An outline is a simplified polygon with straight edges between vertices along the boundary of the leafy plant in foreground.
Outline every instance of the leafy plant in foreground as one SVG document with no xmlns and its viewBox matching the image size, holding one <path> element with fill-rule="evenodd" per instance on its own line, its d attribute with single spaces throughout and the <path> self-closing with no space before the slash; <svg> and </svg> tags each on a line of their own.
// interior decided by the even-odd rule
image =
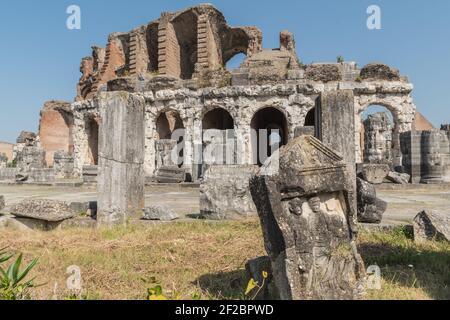
<svg viewBox="0 0 450 320">
<path fill-rule="evenodd" d="M 14 256 L 5 251 L 6 247 L 0 250 L 0 300 L 21 300 L 30 299 L 30 289 L 35 288 L 34 278 L 27 281 L 25 280 L 30 271 L 34 268 L 38 261 L 36 258 L 21 271 L 21 267 L 23 259 L 23 255 L 21 253 L 16 259 L 8 268 L 4 269 L 1 265 L 10 260 Z"/>
</svg>

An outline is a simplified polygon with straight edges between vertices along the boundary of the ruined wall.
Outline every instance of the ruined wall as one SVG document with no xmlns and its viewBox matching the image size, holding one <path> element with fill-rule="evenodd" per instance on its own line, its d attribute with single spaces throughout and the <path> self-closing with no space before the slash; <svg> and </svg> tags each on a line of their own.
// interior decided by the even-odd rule
<svg viewBox="0 0 450 320">
<path fill-rule="evenodd" d="M 73 152 L 73 142 L 72 138 L 73 120 L 73 116 L 69 102 L 59 101 L 50 101 L 45 103 L 40 115 L 39 133 L 41 145 L 46 152 L 46 161 L 49 166 L 53 166 L 53 157 L 56 151 Z"/>
<path fill-rule="evenodd" d="M 9 163 L 12 159 L 13 157 L 13 151 L 14 145 L 10 143 L 4 142 L 0 142 L 0 155 L 5 154 L 8 159 Z"/>
</svg>

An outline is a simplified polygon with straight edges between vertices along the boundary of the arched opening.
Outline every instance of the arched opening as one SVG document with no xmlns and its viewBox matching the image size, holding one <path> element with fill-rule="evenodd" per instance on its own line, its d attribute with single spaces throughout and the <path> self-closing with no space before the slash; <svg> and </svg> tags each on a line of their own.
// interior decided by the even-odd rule
<svg viewBox="0 0 450 320">
<path fill-rule="evenodd" d="M 172 20 L 172 22 L 176 35 L 179 47 L 180 79 L 191 79 L 194 72 L 198 54 L 197 52 L 198 34 L 197 25 L 198 19 L 196 14 L 192 11 L 188 11 L 181 14 Z"/>
<path fill-rule="evenodd" d="M 202 121 L 202 126 L 203 130 L 215 129 L 222 130 L 227 130 L 234 129 L 234 121 L 232 117 L 229 112 L 221 108 L 216 109 L 212 110 L 205 114 Z"/>
<path fill-rule="evenodd" d="M 396 141 L 395 132 L 396 134 L 396 129 L 394 116 L 390 110 L 384 106 L 380 105 L 369 105 L 361 114 L 360 139 L 360 147 L 363 163 L 383 164 L 387 164 L 392 167 L 394 163 Z"/>
<path fill-rule="evenodd" d="M 99 127 L 98 120 L 92 117 L 89 117 L 86 121 L 86 131 L 88 139 L 88 150 L 87 155 L 86 164 L 91 165 L 98 165 L 98 143 Z"/>
<path fill-rule="evenodd" d="M 305 121 L 304 126 L 307 127 L 315 127 L 316 123 L 316 117 L 315 112 L 316 114 L 316 108 L 314 107 L 308 112 L 305 118 Z"/>
<path fill-rule="evenodd" d="M 200 173 L 204 172 L 204 166 L 212 165 L 231 164 L 236 164 L 236 149 L 234 127 L 234 120 L 227 110 L 220 108 L 216 108 L 206 113 L 202 120 L 203 138 L 203 166 Z"/>
<path fill-rule="evenodd" d="M 288 143 L 288 125 L 287 120 L 284 114 L 276 108 L 269 107 L 258 111 L 254 116 L 251 122 L 252 135 L 252 149 L 253 163 L 260 166 L 280 147 Z"/>
<path fill-rule="evenodd" d="M 241 52 L 238 52 L 227 61 L 225 61 L 225 69 L 230 71 L 233 70 L 238 69 L 242 64 L 246 58 L 247 57 L 246 54 L 245 54 Z"/>
<path fill-rule="evenodd" d="M 183 154 L 184 146 L 184 130 L 179 129 L 184 129 L 184 125 L 182 119 L 177 111 L 170 110 L 160 114 L 157 119 L 156 124 L 157 139 L 156 144 L 156 149 L 157 155 L 156 166 L 157 168 L 166 167 L 172 167 L 177 166 L 181 168 L 183 164 L 184 152 Z M 174 148 L 178 148 L 178 161 L 172 157 L 172 152 Z"/>
</svg>

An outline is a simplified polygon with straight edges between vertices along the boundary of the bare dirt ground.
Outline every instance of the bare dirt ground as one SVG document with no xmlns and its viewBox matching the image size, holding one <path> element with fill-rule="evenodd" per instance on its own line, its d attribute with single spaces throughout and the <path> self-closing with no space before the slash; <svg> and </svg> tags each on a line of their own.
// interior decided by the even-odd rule
<svg viewBox="0 0 450 320">
<path fill-rule="evenodd" d="M 450 185 L 408 185 L 404 186 L 388 185 L 382 185 L 377 187 L 377 195 L 382 199 L 388 203 L 388 208 L 383 217 L 383 224 L 400 224 L 411 223 L 415 216 L 422 210 L 435 210 L 447 212 L 450 214 Z"/>
<path fill-rule="evenodd" d="M 384 216 L 383 224 L 389 225 L 411 223 L 416 214 L 423 210 L 428 209 L 442 210 L 449 211 L 450 205 L 450 185 L 411 185 L 405 186 L 385 185 L 377 186 L 377 192 L 379 197 L 388 202 L 388 208 Z M 73 201 L 92 201 L 96 200 L 96 191 L 94 187 L 69 188 L 26 185 L 0 185 L 0 195 L 4 195 L 8 206 L 27 198 L 46 198 L 58 200 Z M 177 185 L 171 186 L 150 186 L 146 187 L 146 204 L 163 205 L 167 206 L 175 211 L 182 217 L 191 217 L 199 214 L 199 193 L 198 188 L 181 187 Z"/>
</svg>

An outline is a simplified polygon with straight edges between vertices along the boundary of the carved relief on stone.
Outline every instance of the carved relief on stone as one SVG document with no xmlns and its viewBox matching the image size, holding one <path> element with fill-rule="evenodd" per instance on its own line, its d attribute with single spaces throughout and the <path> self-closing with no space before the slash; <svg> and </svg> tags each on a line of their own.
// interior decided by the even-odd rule
<svg viewBox="0 0 450 320">
<path fill-rule="evenodd" d="M 251 181 L 251 190 L 262 224 L 266 249 L 271 259 L 275 283 L 282 299 L 359 299 L 363 293 L 364 265 L 356 249 L 354 219 L 349 197 L 350 183 L 342 158 L 311 136 L 303 136 L 296 139 L 281 149 L 279 160 L 279 172 L 273 176 L 265 175 L 263 169 Z"/>
</svg>

